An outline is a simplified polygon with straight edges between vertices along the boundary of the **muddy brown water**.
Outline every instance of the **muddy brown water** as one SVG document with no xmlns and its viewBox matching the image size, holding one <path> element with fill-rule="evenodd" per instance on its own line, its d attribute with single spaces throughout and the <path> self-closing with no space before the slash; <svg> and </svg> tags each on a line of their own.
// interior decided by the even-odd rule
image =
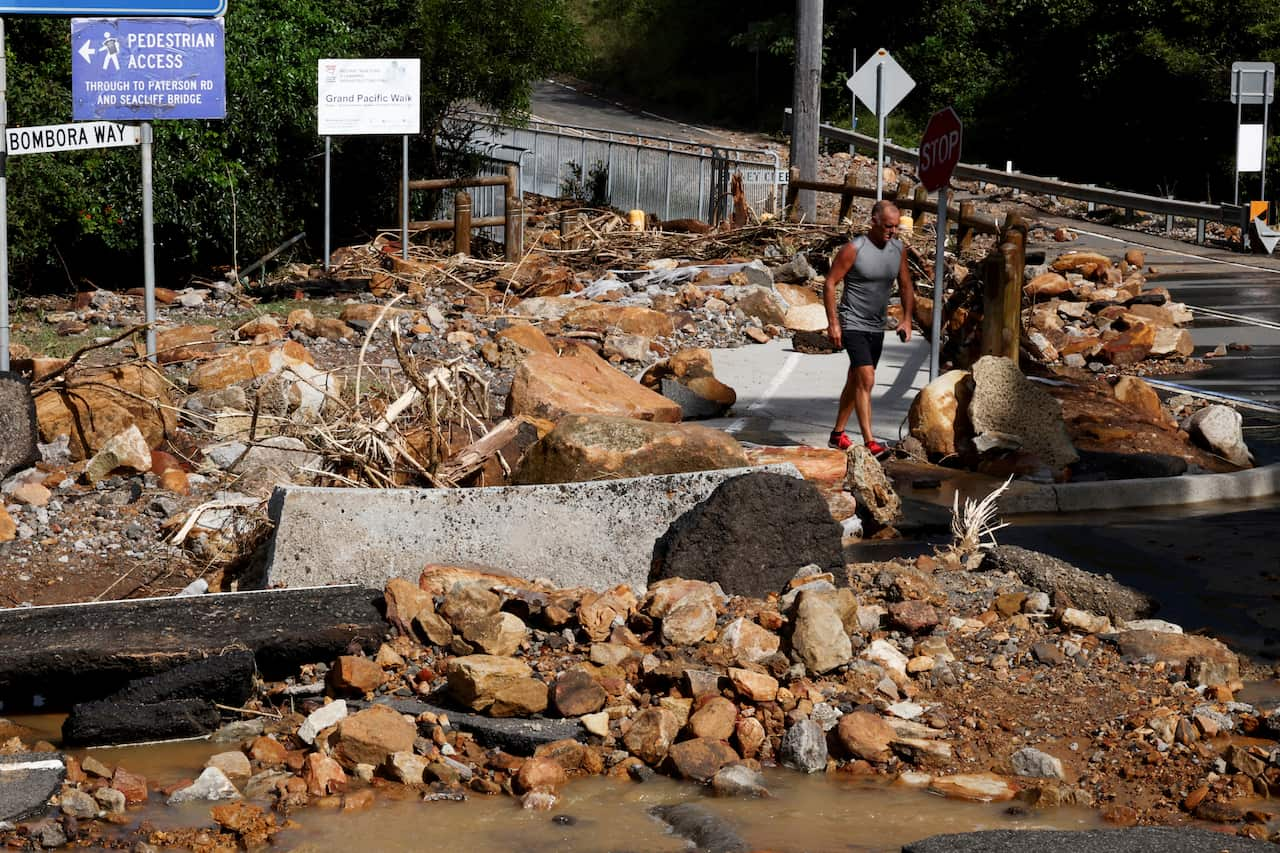
<svg viewBox="0 0 1280 853">
<path fill-rule="evenodd" d="M 808 775 L 772 767 L 764 771 L 771 798 L 750 800 L 711 798 L 703 787 L 660 777 L 641 783 L 600 777 L 575 780 L 563 788 L 557 806 L 549 812 L 523 810 L 512 797 L 472 795 L 465 801 L 422 802 L 418 794 L 394 786 L 369 809 L 352 813 L 314 808 L 293 811 L 289 817 L 300 826 L 277 835 L 273 848 L 309 853 L 350 848 L 354 838 L 365 851 L 466 851 L 470 853 L 597 853 L 629 851 L 659 853 L 692 849 L 649 812 L 653 806 L 695 801 L 718 816 L 754 850 L 788 851 L 897 851 L 904 843 L 937 834 L 997 828 L 1018 829 L 1046 828 L 1087 829 L 1102 825 L 1095 811 L 1072 808 L 1036 810 L 1014 803 L 974 803 L 946 799 L 923 791 L 886 784 L 883 780 L 823 774 Z M 209 756 L 238 745 L 198 740 L 69 751 L 80 759 L 89 754 L 111 767 L 118 765 L 146 776 L 152 785 L 169 785 L 197 776 Z M 150 804 L 129 813 L 159 829 L 212 826 L 209 803 L 167 807 L 155 793 Z M 62 717 L 56 714 L 12 718 L 56 745 Z"/>
</svg>

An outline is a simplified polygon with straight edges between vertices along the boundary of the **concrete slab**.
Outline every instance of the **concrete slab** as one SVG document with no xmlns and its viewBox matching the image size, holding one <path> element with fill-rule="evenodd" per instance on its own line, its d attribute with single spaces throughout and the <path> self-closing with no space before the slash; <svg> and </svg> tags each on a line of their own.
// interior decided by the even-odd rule
<svg viewBox="0 0 1280 853">
<path fill-rule="evenodd" d="M 40 814 L 46 809 L 52 796 L 59 791 L 66 772 L 65 764 L 62 756 L 56 753 L 18 753 L 0 756 L 0 821 L 13 821 Z"/>
<path fill-rule="evenodd" d="M 1054 512 L 1078 512 L 1132 508 L 1187 505 L 1215 501 L 1230 501 L 1264 497 L 1280 494 L 1280 463 L 1235 472 L 1212 474 L 1186 474 L 1175 477 L 1039 485 L 1020 483 L 1000 498 L 1000 513 L 1007 514 Z"/>
<path fill-rule="evenodd" d="M 639 591 L 646 587 L 655 543 L 678 517 L 696 505 L 728 478 L 763 470 L 800 478 L 793 464 L 774 465 L 584 483 L 457 490 L 435 489 L 368 489 L 293 487 L 276 488 L 268 508 L 275 527 L 265 576 L 265 584 L 291 586 L 355 583 L 381 588 L 392 576 L 414 580 L 428 563 L 486 566 L 528 578 L 546 578 L 561 587 L 584 586 L 603 590 L 624 583 Z"/>
<path fill-rule="evenodd" d="M 37 446 L 38 433 L 34 402 L 25 379 L 13 372 L 0 372 L 0 478 L 34 464 L 39 458 Z"/>
</svg>

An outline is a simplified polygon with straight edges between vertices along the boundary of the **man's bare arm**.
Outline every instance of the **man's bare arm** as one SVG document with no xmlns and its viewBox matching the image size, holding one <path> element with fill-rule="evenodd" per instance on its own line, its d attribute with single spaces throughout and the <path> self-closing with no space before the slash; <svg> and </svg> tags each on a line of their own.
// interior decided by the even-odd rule
<svg viewBox="0 0 1280 853">
<path fill-rule="evenodd" d="M 836 306 L 836 289 L 838 284 L 845 276 L 852 267 L 856 259 L 857 251 L 851 243 L 846 243 L 836 255 L 824 283 L 824 302 L 828 324 L 828 335 L 836 347 L 842 346 L 842 336 Z"/>
<path fill-rule="evenodd" d="M 914 304 L 915 298 L 913 281 L 911 276 L 906 251 L 902 256 L 900 269 L 898 276 L 903 317 L 896 330 L 900 338 L 905 342 L 910 340 L 912 332 L 912 319 L 914 315 Z"/>
</svg>

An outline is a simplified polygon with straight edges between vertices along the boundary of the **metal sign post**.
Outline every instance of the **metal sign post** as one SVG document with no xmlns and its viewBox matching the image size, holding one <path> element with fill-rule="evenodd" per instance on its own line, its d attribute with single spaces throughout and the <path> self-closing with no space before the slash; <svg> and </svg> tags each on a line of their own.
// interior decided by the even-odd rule
<svg viewBox="0 0 1280 853">
<path fill-rule="evenodd" d="M 882 48 L 847 80 L 847 85 L 853 93 L 856 100 L 860 100 L 876 113 L 878 124 L 877 185 L 877 200 L 883 197 L 884 148 L 885 140 L 885 118 L 915 86 L 914 81 L 886 50 Z"/>
<path fill-rule="evenodd" d="M 1230 99 L 1237 107 L 1237 152 L 1235 169 L 1234 194 L 1235 204 L 1239 205 L 1239 176 L 1241 172 L 1259 171 L 1261 176 L 1258 200 L 1265 200 L 1267 130 L 1270 105 L 1274 99 L 1276 68 L 1273 62 L 1234 62 L 1232 68 Z M 1263 121 L 1261 125 L 1243 125 L 1243 108 L 1246 104 L 1263 106 Z"/>
<path fill-rule="evenodd" d="M 9 276 L 8 272 L 7 189 L 6 100 L 7 78 L 4 21 L 0 17 L 0 372 L 7 372 L 10 367 L 10 329 L 8 288 Z"/>
<path fill-rule="evenodd" d="M 409 188 L 408 165 L 409 137 L 420 133 L 420 59 L 330 59 L 317 60 L 317 133 L 325 138 L 325 264 L 328 269 L 331 218 L 330 199 L 330 137 L 337 135 L 402 135 L 402 166 L 400 202 L 402 257 L 408 259 Z"/>
<path fill-rule="evenodd" d="M 940 372 L 940 355 L 943 305 L 945 293 L 945 245 L 947 230 L 947 190 L 950 179 L 960 158 L 962 137 L 962 124 L 952 108 L 948 107 L 932 115 L 925 130 L 919 151 L 920 179 L 926 190 L 937 190 L 937 212 L 934 275 L 934 297 L 932 306 L 930 380 L 936 379 Z"/>
</svg>

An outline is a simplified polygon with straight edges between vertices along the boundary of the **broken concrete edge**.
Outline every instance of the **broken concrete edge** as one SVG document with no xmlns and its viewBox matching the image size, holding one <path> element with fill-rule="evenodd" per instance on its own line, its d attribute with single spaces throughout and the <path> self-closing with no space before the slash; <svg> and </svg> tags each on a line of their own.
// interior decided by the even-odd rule
<svg viewBox="0 0 1280 853">
<path fill-rule="evenodd" d="M 1175 477 L 1099 481 L 1083 483 L 1045 484 L 1018 483 L 999 499 L 999 510 L 1005 514 L 1081 512 L 1097 510 L 1189 505 L 1206 502 L 1239 500 L 1280 495 L 1280 462 L 1239 472 L 1205 474 L 1186 474 Z"/>
<path fill-rule="evenodd" d="M 132 679 L 150 677 L 194 661 L 218 656 L 231 647 L 252 651 L 255 666 L 266 677 L 293 673 L 298 665 L 330 658 L 357 642 L 368 651 L 375 650 L 387 631 L 382 590 L 344 584 L 340 586 L 235 592 L 179 598 L 169 597 L 0 609 L 0 677 L 0 713 L 10 713 L 34 703 L 38 694 L 46 708 L 61 708 L 111 695 Z"/>
<path fill-rule="evenodd" d="M 0 384 L 12 383 L 23 390 L 17 394 L 18 399 L 4 401 L 10 407 L 6 417 L 13 418 L 9 429 L 0 430 L 4 437 L 0 441 L 0 479 L 31 466 L 41 459 L 37 444 L 39 435 L 35 403 L 30 391 L 30 381 L 15 371 L 0 371 Z M 21 428 L 24 421 L 26 429 Z"/>
<path fill-rule="evenodd" d="M 638 591 L 648 586 L 655 545 L 676 520 L 706 498 L 727 480 L 753 473 L 770 472 L 803 479 L 794 464 L 779 464 L 580 483 L 464 489 L 361 489 L 314 487 L 277 487 L 267 507 L 273 527 L 262 584 L 277 587 L 350 583 L 381 589 L 394 576 L 416 581 L 427 563 L 479 567 L 527 578 L 546 578 L 558 587 L 586 587 L 603 590 L 623 583 Z"/>
<path fill-rule="evenodd" d="M 59 753 L 14 753 L 0 756 L 0 821 L 16 821 L 40 815 L 46 810 L 51 799 L 60 789 L 66 773 L 65 758 Z"/>
</svg>

